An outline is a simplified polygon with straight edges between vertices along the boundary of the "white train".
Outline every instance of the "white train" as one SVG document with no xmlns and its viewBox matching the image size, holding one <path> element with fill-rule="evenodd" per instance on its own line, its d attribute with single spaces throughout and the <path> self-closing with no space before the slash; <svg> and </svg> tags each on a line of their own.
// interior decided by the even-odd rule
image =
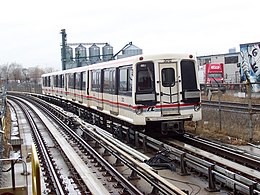
<svg viewBox="0 0 260 195">
<path fill-rule="evenodd" d="M 132 129 L 145 131 L 149 134 L 158 134 L 169 135 L 184 134 L 184 121 L 196 121 L 201 120 L 201 99 L 197 72 L 198 72 L 195 58 L 193 55 L 179 54 L 161 54 L 159 55 L 140 55 L 91 65 L 42 75 L 42 86 L 43 94 L 54 97 L 61 97 L 64 101 L 77 103 L 86 110 L 88 116 L 93 117 L 93 121 L 100 119 L 102 124 L 113 123 L 126 126 Z"/>
</svg>

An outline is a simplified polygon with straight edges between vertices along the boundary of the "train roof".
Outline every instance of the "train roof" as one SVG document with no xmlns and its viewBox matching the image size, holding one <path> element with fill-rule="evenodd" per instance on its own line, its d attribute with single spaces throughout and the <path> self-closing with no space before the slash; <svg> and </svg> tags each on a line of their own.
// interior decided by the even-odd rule
<svg viewBox="0 0 260 195">
<path fill-rule="evenodd" d="M 73 68 L 71 69 L 64 70 L 48 73 L 42 75 L 42 77 L 50 76 L 55 75 L 64 74 L 74 72 L 80 72 L 85 71 L 91 69 L 96 69 L 112 67 L 117 67 L 123 64 L 126 65 L 130 65 L 139 61 L 141 62 L 140 59 L 141 56 L 143 58 L 142 61 L 158 60 L 165 59 L 169 59 L 173 58 L 178 59 L 192 59 L 196 60 L 196 57 L 192 54 L 181 54 L 167 53 L 165 54 L 158 54 L 142 55 L 144 54 L 129 57 L 115 60 L 108 61 L 106 62 L 102 62 L 86 66 Z"/>
</svg>

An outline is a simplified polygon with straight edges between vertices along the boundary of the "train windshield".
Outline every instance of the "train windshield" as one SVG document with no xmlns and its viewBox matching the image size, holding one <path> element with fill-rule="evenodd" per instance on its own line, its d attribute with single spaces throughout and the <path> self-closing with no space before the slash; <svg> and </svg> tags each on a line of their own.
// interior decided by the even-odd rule
<svg viewBox="0 0 260 195">
<path fill-rule="evenodd" d="M 222 74 L 220 73 L 210 73 L 209 75 L 208 73 L 208 78 L 222 78 Z"/>
<path fill-rule="evenodd" d="M 182 89 L 185 90 L 198 89 L 197 85 L 196 74 L 195 65 L 193 61 L 189 60 L 182 60 L 181 62 L 181 66 L 182 84 Z"/>
<path fill-rule="evenodd" d="M 144 93 L 146 93 L 153 92 L 155 88 L 154 75 L 154 66 L 153 62 L 143 62 L 145 63 L 141 63 L 137 64 L 137 92 Z"/>
<path fill-rule="evenodd" d="M 200 102 L 200 91 L 198 88 L 196 74 L 196 70 L 194 61 L 188 60 L 182 60 L 181 63 L 181 69 L 182 87 L 182 99 L 183 97 L 182 101 L 186 103 L 189 103 Z"/>
</svg>

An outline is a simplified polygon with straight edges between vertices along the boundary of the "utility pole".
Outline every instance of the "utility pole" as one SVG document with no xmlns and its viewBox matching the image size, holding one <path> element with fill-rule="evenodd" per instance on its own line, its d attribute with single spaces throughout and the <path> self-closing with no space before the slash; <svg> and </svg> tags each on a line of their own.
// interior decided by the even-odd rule
<svg viewBox="0 0 260 195">
<path fill-rule="evenodd" d="M 67 35 L 65 29 L 63 29 L 61 30 L 62 38 L 62 43 L 61 47 L 62 46 L 61 51 L 61 55 L 62 59 L 61 57 L 62 65 L 62 70 L 66 70 L 66 53 L 67 39 Z"/>
<path fill-rule="evenodd" d="M 247 83 L 248 99 L 248 105 L 249 119 L 248 123 L 249 133 L 249 141 L 252 142 L 253 138 L 253 132 L 252 117 L 253 113 L 252 112 L 252 90 L 251 92 L 252 86 L 251 86 L 252 84 L 249 80 Z"/>
</svg>

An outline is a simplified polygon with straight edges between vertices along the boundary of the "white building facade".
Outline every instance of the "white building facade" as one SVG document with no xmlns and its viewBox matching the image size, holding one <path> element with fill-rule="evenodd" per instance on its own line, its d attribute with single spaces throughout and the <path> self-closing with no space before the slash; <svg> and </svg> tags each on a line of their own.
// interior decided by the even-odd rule
<svg viewBox="0 0 260 195">
<path fill-rule="evenodd" d="M 221 54 L 202 56 L 198 56 L 197 59 L 199 69 L 204 69 L 201 67 L 206 65 L 204 64 L 211 63 L 223 63 L 224 65 L 225 83 L 240 83 L 240 74 L 238 65 L 241 61 L 241 59 L 240 52 L 233 52 L 231 53 Z"/>
</svg>

